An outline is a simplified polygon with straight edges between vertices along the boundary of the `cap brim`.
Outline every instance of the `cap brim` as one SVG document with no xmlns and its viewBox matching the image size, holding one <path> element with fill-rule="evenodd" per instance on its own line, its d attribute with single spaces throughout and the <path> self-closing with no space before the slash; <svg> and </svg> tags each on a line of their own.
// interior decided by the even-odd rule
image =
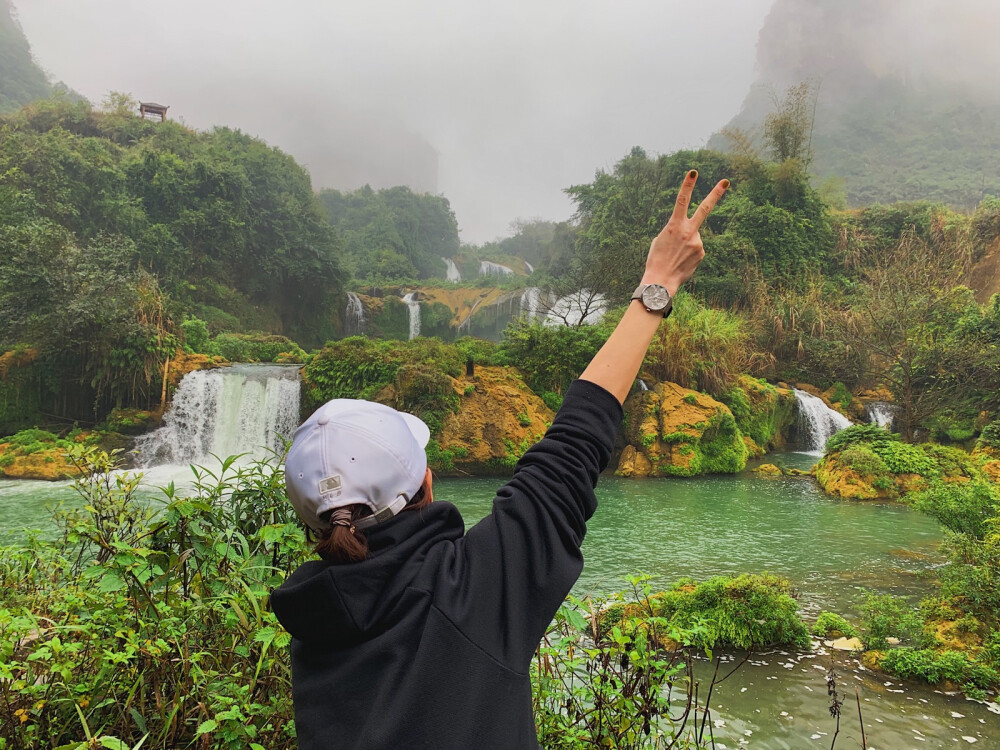
<svg viewBox="0 0 1000 750">
<path fill-rule="evenodd" d="M 426 448 L 430 438 L 430 431 L 428 426 L 419 418 L 411 414 L 403 412 L 398 412 L 403 419 L 411 433 L 417 441 L 421 448 Z"/>
</svg>

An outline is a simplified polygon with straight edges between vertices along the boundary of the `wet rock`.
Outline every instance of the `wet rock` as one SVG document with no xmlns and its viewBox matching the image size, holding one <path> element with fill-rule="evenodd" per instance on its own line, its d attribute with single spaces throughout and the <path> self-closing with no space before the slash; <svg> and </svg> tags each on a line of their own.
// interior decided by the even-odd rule
<svg viewBox="0 0 1000 750">
<path fill-rule="evenodd" d="M 831 641 L 826 642 L 827 646 L 836 650 L 854 652 L 859 651 L 863 651 L 864 647 L 860 639 L 856 637 L 849 638 L 845 637 L 841 637 Z"/>
<path fill-rule="evenodd" d="M 724 404 L 706 395 L 669 382 L 657 382 L 650 385 L 649 390 L 632 394 L 625 402 L 625 446 L 619 458 L 616 473 L 628 477 L 657 476 L 692 476 L 716 473 L 737 473 L 745 468 L 749 451 L 730 409 Z"/>
<path fill-rule="evenodd" d="M 762 477 L 771 478 L 782 478 L 784 475 L 781 469 L 775 465 L 770 463 L 766 464 L 763 464 L 753 469 L 753 472 Z"/>
</svg>

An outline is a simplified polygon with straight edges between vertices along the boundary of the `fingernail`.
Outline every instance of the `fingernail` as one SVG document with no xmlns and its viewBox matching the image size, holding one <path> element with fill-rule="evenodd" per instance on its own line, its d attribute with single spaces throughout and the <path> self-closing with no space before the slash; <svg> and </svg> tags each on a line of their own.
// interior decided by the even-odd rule
<svg viewBox="0 0 1000 750">
<path fill-rule="evenodd" d="M 725 180 L 722 180 L 722 186 L 724 190 L 728 190 L 730 186 L 731 182 L 727 179 L 723 179 Z"/>
<path fill-rule="evenodd" d="M 697 171 L 695 170 L 691 170 L 688 174 L 688 178 L 691 179 L 695 179 L 697 176 Z"/>
</svg>

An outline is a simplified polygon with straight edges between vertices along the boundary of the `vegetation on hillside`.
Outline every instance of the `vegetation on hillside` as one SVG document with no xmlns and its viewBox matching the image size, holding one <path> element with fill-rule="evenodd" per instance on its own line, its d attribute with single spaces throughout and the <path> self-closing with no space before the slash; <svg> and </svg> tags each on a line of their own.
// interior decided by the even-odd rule
<svg viewBox="0 0 1000 750">
<path fill-rule="evenodd" d="M 0 114 L 5 114 L 33 101 L 50 96 L 51 89 L 47 76 L 38 66 L 32 58 L 29 44 L 16 18 L 16 11 L 10 0 L 0 0 Z"/>
</svg>

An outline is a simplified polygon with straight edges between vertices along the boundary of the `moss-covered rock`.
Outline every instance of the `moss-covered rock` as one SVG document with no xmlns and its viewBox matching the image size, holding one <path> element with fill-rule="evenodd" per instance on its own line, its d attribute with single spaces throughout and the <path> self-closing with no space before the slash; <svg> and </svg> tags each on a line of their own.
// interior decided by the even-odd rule
<svg viewBox="0 0 1000 750">
<path fill-rule="evenodd" d="M 783 471 L 777 466 L 773 464 L 767 463 L 754 468 L 753 472 L 759 476 L 766 478 L 782 478 L 784 475 Z"/>
<path fill-rule="evenodd" d="M 628 477 L 659 476 L 692 476 L 717 473 L 737 473 L 745 468 L 749 451 L 730 409 L 724 404 L 708 396 L 668 382 L 656 382 L 647 389 L 633 394 L 625 401 L 625 447 L 620 455 L 616 473 Z"/>
<path fill-rule="evenodd" d="M 743 375 L 737 380 L 737 384 L 719 399 L 728 406 L 744 436 L 751 441 L 748 445 L 752 458 L 785 446 L 787 430 L 796 422 L 796 399 L 791 389 L 774 386 L 762 380 Z"/>
<path fill-rule="evenodd" d="M 440 474 L 453 476 L 474 475 L 509 475 L 522 454 L 543 436 L 555 413 L 526 385 L 520 371 L 511 367 L 479 366 L 472 377 L 450 378 L 454 393 L 458 399 L 458 410 L 444 419 L 440 433 L 428 448 L 429 460 L 433 469 Z"/>
</svg>

